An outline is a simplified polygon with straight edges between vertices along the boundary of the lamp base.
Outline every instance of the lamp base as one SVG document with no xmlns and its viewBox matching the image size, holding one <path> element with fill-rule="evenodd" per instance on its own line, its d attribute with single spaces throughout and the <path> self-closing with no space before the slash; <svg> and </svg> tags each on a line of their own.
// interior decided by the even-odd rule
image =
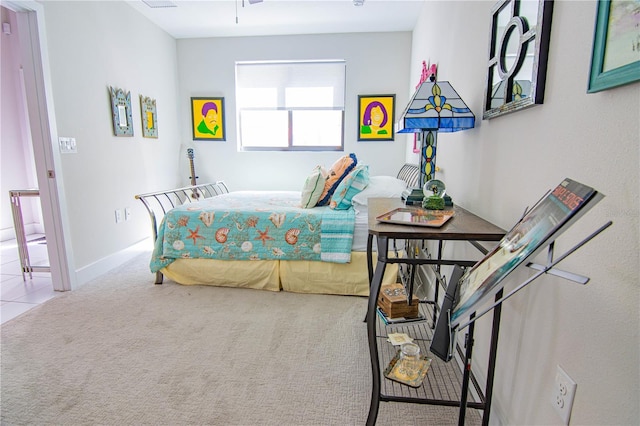
<svg viewBox="0 0 640 426">
<path fill-rule="evenodd" d="M 408 188 L 403 191 L 401 195 L 401 199 L 405 202 L 406 205 L 411 205 L 422 206 L 424 198 L 424 194 L 421 188 Z M 443 198 L 445 207 L 449 207 L 453 206 L 453 202 L 451 197 L 446 193 Z"/>
</svg>

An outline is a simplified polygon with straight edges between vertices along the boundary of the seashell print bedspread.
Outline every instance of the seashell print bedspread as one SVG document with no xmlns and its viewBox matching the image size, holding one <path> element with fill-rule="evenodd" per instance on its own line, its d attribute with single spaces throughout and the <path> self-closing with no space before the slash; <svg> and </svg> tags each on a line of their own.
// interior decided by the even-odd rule
<svg viewBox="0 0 640 426">
<path fill-rule="evenodd" d="M 296 191 L 236 191 L 176 207 L 167 213 L 160 224 L 150 266 L 154 273 L 179 258 L 206 258 L 222 260 L 305 260 L 350 263 L 355 219 L 355 210 L 332 210 L 328 206 L 305 209 L 300 208 L 301 194 Z"/>
</svg>

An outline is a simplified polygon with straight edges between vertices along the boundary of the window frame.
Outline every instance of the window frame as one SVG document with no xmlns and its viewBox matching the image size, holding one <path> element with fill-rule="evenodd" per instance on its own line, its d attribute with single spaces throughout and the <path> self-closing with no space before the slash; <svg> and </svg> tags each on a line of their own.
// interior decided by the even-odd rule
<svg viewBox="0 0 640 426">
<path fill-rule="evenodd" d="M 344 151 L 345 141 L 345 115 L 346 93 L 346 60 L 284 60 L 282 61 L 237 61 L 235 65 L 236 67 L 236 79 L 235 83 L 236 93 L 236 110 L 238 150 L 240 152 L 266 151 L 281 152 L 289 151 L 294 152 L 308 151 L 313 152 L 337 152 Z M 343 95 L 342 106 L 336 105 L 335 100 L 333 106 L 327 106 L 323 107 L 317 106 L 302 106 L 288 107 L 284 106 L 270 107 L 249 107 L 243 108 L 239 105 L 237 93 L 239 88 L 238 75 L 238 66 L 247 65 L 260 65 L 315 64 L 338 64 L 343 67 L 342 76 L 342 93 Z M 340 118 L 341 122 L 340 129 L 340 137 L 339 144 L 333 145 L 295 145 L 293 130 L 293 115 L 295 111 L 341 111 Z M 242 142 L 242 111 L 252 111 L 257 111 L 261 110 L 268 111 L 287 111 L 287 144 L 280 146 L 266 146 L 262 147 L 254 146 L 245 146 Z M 283 92 L 287 85 L 278 85 L 278 90 Z M 312 86 L 296 86 L 299 87 L 314 87 Z"/>
</svg>

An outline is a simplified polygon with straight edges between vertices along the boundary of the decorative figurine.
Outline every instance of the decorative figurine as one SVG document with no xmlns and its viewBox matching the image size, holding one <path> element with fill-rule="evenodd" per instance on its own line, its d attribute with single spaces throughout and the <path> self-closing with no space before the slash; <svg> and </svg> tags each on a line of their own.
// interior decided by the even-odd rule
<svg viewBox="0 0 640 426">
<path fill-rule="evenodd" d="M 435 210 L 443 210 L 445 206 L 445 202 L 444 198 L 446 191 L 445 185 L 441 180 L 433 179 L 428 181 L 424 184 L 423 189 L 424 198 L 422 203 L 422 207 L 426 209 Z"/>
</svg>

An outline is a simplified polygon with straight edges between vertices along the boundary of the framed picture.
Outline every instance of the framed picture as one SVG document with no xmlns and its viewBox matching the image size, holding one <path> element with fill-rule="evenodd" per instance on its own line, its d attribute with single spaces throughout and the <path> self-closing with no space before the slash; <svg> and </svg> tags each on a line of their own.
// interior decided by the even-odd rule
<svg viewBox="0 0 640 426">
<path fill-rule="evenodd" d="M 640 5 L 639 1 L 606 0 L 597 1 L 597 13 L 590 75 L 587 93 L 592 93 L 612 88 L 640 80 L 640 29 L 637 23 L 638 12 Z"/>
<path fill-rule="evenodd" d="M 553 1 L 543 0 L 532 1 L 500 0 L 492 7 L 489 52 L 489 57 L 484 98 L 483 119 L 490 119 L 543 103 L 546 80 L 546 75 L 553 7 Z"/>
<path fill-rule="evenodd" d="M 395 105 L 395 94 L 390 95 L 358 95 L 358 141 L 394 141 Z"/>
<path fill-rule="evenodd" d="M 109 86 L 109 91 L 111 100 L 112 118 L 114 135 L 120 137 L 132 137 L 134 134 L 131 107 L 131 96 L 130 92 L 126 92 L 122 89 Z"/>
<path fill-rule="evenodd" d="M 142 122 L 142 129 L 143 137 L 150 138 L 158 138 L 157 120 L 156 105 L 156 100 L 151 98 L 140 95 L 141 114 Z"/>
<path fill-rule="evenodd" d="M 224 98 L 220 97 L 191 97 L 192 124 L 193 140 L 207 140 L 226 141 L 226 134 L 224 122 Z"/>
</svg>

